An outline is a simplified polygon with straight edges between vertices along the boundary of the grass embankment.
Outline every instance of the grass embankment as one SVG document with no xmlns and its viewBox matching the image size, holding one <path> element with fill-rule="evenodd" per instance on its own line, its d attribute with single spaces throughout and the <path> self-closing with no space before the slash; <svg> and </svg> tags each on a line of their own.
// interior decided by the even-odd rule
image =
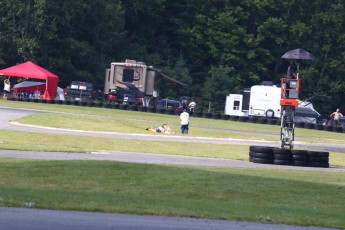
<svg viewBox="0 0 345 230">
<path fill-rule="evenodd" d="M 76 161 L 43 161 L 2 159 L 0 163 L 0 205 L 37 208 L 77 210 L 144 214 L 240 220 L 303 225 L 337 227 L 345 227 L 345 214 L 344 191 L 345 182 L 344 173 L 336 172 L 277 170 L 202 167 L 168 166 L 133 164 L 108 162 Z"/>
</svg>

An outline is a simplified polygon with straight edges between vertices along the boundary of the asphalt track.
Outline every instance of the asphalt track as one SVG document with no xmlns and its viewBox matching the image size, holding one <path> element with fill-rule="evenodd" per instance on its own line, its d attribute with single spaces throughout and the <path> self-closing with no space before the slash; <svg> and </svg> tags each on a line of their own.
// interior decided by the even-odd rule
<svg viewBox="0 0 345 230">
<path fill-rule="evenodd" d="M 269 230 L 274 229 L 290 230 L 309 229 L 330 229 L 324 228 L 295 226 L 232 221 L 186 218 L 133 215 L 103 213 L 29 209 L 0 207 L 0 230 L 45 229 L 78 229 L 141 229 L 145 230 L 166 229 L 188 229 L 192 230 L 215 229 L 265 229 Z M 300 170 L 315 170 L 338 171 L 345 171 L 345 168 L 336 167 L 324 168 L 316 168 L 255 164 L 250 162 L 231 160 L 182 156 L 177 156 L 154 154 L 120 152 L 102 151 L 94 152 L 89 154 L 73 153 L 26 151 L 0 150 L 0 157 L 29 158 L 33 159 L 50 160 L 54 159 L 63 160 L 106 160 L 139 163 L 162 164 L 198 165 L 224 167 L 252 167 Z M 0 129 L 33 132 L 63 134 L 114 138 L 148 140 L 173 141 L 198 142 L 232 144 L 273 146 L 278 147 L 279 142 L 257 141 L 252 141 L 224 138 L 204 138 L 180 136 L 168 136 L 114 133 L 110 132 L 89 132 L 77 130 L 54 129 L 35 126 L 22 125 L 12 121 L 18 118 L 31 114 L 44 112 L 44 111 L 21 109 L 15 109 L 0 106 Z M 295 146 L 306 149 L 345 152 L 345 145 L 310 144 L 306 143 L 295 143 Z"/>
</svg>

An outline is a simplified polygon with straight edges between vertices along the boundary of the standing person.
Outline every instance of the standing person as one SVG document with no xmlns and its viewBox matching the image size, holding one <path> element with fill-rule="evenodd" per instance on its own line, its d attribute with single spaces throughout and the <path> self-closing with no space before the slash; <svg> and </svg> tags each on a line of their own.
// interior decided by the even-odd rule
<svg viewBox="0 0 345 230">
<path fill-rule="evenodd" d="M 182 113 L 180 115 L 181 133 L 184 134 L 188 134 L 189 126 L 189 114 L 185 108 Z"/>
<path fill-rule="evenodd" d="M 193 114 L 195 110 L 196 104 L 193 100 L 189 103 L 188 107 L 190 115 L 194 115 Z"/>
<path fill-rule="evenodd" d="M 287 72 L 287 77 L 290 78 L 297 78 L 297 74 L 296 71 L 297 73 L 297 68 L 295 63 L 293 61 L 289 66 Z"/>
<path fill-rule="evenodd" d="M 333 125 L 336 126 L 340 125 L 339 124 L 339 118 L 344 116 L 342 115 L 344 114 L 340 113 L 339 109 L 335 109 L 337 110 L 331 114 L 330 117 L 334 116 L 333 117 L 334 121 Z"/>
<path fill-rule="evenodd" d="M 4 82 L 4 98 L 7 98 L 10 92 L 11 85 L 9 79 L 5 79 Z"/>
</svg>

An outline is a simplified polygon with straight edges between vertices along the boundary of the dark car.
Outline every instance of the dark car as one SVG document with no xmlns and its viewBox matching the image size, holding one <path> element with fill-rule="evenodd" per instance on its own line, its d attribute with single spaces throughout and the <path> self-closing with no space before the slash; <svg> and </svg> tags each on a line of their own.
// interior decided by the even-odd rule
<svg viewBox="0 0 345 230">
<path fill-rule="evenodd" d="M 167 99 L 163 99 L 158 102 L 158 108 L 172 109 L 175 110 L 179 111 L 183 109 L 183 105 L 180 101 Z"/>
<path fill-rule="evenodd" d="M 345 117 L 340 117 L 339 120 L 338 127 L 345 127 Z M 326 125 L 329 126 L 334 126 L 334 118 L 332 117 L 327 121 Z"/>
<path fill-rule="evenodd" d="M 142 104 L 144 96 L 144 93 L 142 92 L 137 88 L 131 84 L 126 83 L 122 83 L 128 87 L 126 88 L 116 87 L 118 88 L 110 90 L 107 96 L 107 99 L 110 101 L 114 101 L 121 104 L 125 104 L 140 105 Z"/>
</svg>

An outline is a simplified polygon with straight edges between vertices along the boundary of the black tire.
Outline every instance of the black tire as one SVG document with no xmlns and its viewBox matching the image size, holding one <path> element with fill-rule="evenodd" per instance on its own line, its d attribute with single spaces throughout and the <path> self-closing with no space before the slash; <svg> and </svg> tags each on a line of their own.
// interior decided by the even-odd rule
<svg viewBox="0 0 345 230">
<path fill-rule="evenodd" d="M 239 121 L 243 122 L 247 122 L 249 118 L 247 117 L 239 117 Z"/>
<path fill-rule="evenodd" d="M 129 105 L 128 108 L 128 110 L 133 111 L 138 111 L 138 106 L 134 105 Z"/>
<path fill-rule="evenodd" d="M 145 112 L 147 111 L 147 107 L 142 106 L 138 106 L 138 111 Z"/>
<path fill-rule="evenodd" d="M 308 155 L 312 156 L 323 157 L 329 157 L 329 152 L 317 151 L 308 151 Z"/>
<path fill-rule="evenodd" d="M 319 167 L 328 168 L 329 168 L 329 163 L 321 162 L 319 162 Z"/>
<path fill-rule="evenodd" d="M 308 151 L 306 150 L 293 150 L 291 151 L 292 155 L 302 155 L 306 156 L 308 153 Z"/>
<path fill-rule="evenodd" d="M 297 160 L 293 160 L 292 163 L 292 165 L 297 166 L 305 166 L 303 167 L 308 166 L 308 162 L 307 161 Z"/>
<path fill-rule="evenodd" d="M 343 128 L 341 127 L 333 127 L 333 131 L 338 133 L 342 133 L 343 132 Z"/>
<path fill-rule="evenodd" d="M 308 155 L 307 160 L 309 162 L 319 162 L 319 157 L 318 156 Z"/>
<path fill-rule="evenodd" d="M 320 124 L 316 124 L 314 127 L 314 129 L 319 130 L 324 130 L 324 125 Z"/>
<path fill-rule="evenodd" d="M 202 116 L 204 118 L 211 118 L 212 114 L 207 112 L 205 113 L 203 113 Z"/>
<path fill-rule="evenodd" d="M 308 168 L 309 167 L 320 167 L 320 163 L 319 162 L 309 161 L 307 163 Z"/>
<path fill-rule="evenodd" d="M 295 161 L 307 161 L 307 155 L 297 155 L 293 154 L 292 156 L 292 160 Z"/>
<path fill-rule="evenodd" d="M 333 127 L 331 126 L 325 126 L 324 129 L 325 131 L 329 131 L 332 132 L 333 131 Z"/>
<path fill-rule="evenodd" d="M 277 119 L 268 119 L 267 124 L 275 125 L 277 121 L 275 120 Z"/>
<path fill-rule="evenodd" d="M 268 153 L 254 152 L 254 157 L 257 158 L 269 159 L 273 160 L 273 158 L 274 158 L 272 153 Z"/>
<path fill-rule="evenodd" d="M 230 115 L 222 114 L 221 115 L 221 119 L 224 120 L 229 120 L 230 119 Z"/>
<path fill-rule="evenodd" d="M 251 161 L 255 163 L 266 164 L 272 164 L 273 162 L 273 160 L 271 159 L 258 158 L 253 158 L 252 160 L 254 161 Z"/>
<path fill-rule="evenodd" d="M 256 146 L 257 147 L 261 147 L 263 146 L 259 146 L 251 145 L 249 148 L 250 151 L 255 151 Z"/>
<path fill-rule="evenodd" d="M 282 160 L 276 159 L 278 160 L 274 160 L 273 164 L 280 165 L 291 165 L 291 161 L 287 160 Z"/>
<path fill-rule="evenodd" d="M 147 112 L 156 113 L 157 111 L 158 110 L 154 107 L 148 107 L 147 110 Z"/>
<path fill-rule="evenodd" d="M 249 154 L 250 157 L 255 157 L 255 152 L 254 151 L 250 151 Z"/>
<path fill-rule="evenodd" d="M 248 120 L 248 122 L 255 123 L 257 123 L 258 119 L 257 117 L 249 117 Z"/>
<path fill-rule="evenodd" d="M 253 162 L 253 157 L 249 157 L 249 162 Z"/>
<path fill-rule="evenodd" d="M 119 107 L 119 109 L 124 110 L 126 110 L 130 107 L 126 104 L 120 104 Z"/>
<path fill-rule="evenodd" d="M 270 109 L 266 111 L 265 114 L 267 118 L 273 118 L 275 114 L 273 110 Z"/>
<path fill-rule="evenodd" d="M 290 161 L 291 159 L 291 154 L 274 154 L 274 159 L 277 160 L 286 160 Z"/>
<path fill-rule="evenodd" d="M 319 157 L 319 162 L 322 163 L 329 163 L 329 157 Z"/>
<path fill-rule="evenodd" d="M 239 116 L 231 115 L 230 118 L 231 121 L 238 121 L 239 120 Z"/>
<path fill-rule="evenodd" d="M 274 154 L 290 154 L 291 156 L 291 150 L 290 149 L 278 148 L 274 148 L 273 151 Z"/>
<path fill-rule="evenodd" d="M 220 119 L 221 118 L 221 114 L 217 113 L 212 113 L 211 117 L 214 119 Z"/>
<path fill-rule="evenodd" d="M 266 118 L 259 118 L 258 121 L 258 123 L 263 124 L 267 124 L 268 119 Z"/>
<path fill-rule="evenodd" d="M 266 153 L 273 154 L 273 148 L 271 147 L 265 147 L 259 146 L 255 146 L 253 150 L 253 151 L 261 153 Z"/>
</svg>

